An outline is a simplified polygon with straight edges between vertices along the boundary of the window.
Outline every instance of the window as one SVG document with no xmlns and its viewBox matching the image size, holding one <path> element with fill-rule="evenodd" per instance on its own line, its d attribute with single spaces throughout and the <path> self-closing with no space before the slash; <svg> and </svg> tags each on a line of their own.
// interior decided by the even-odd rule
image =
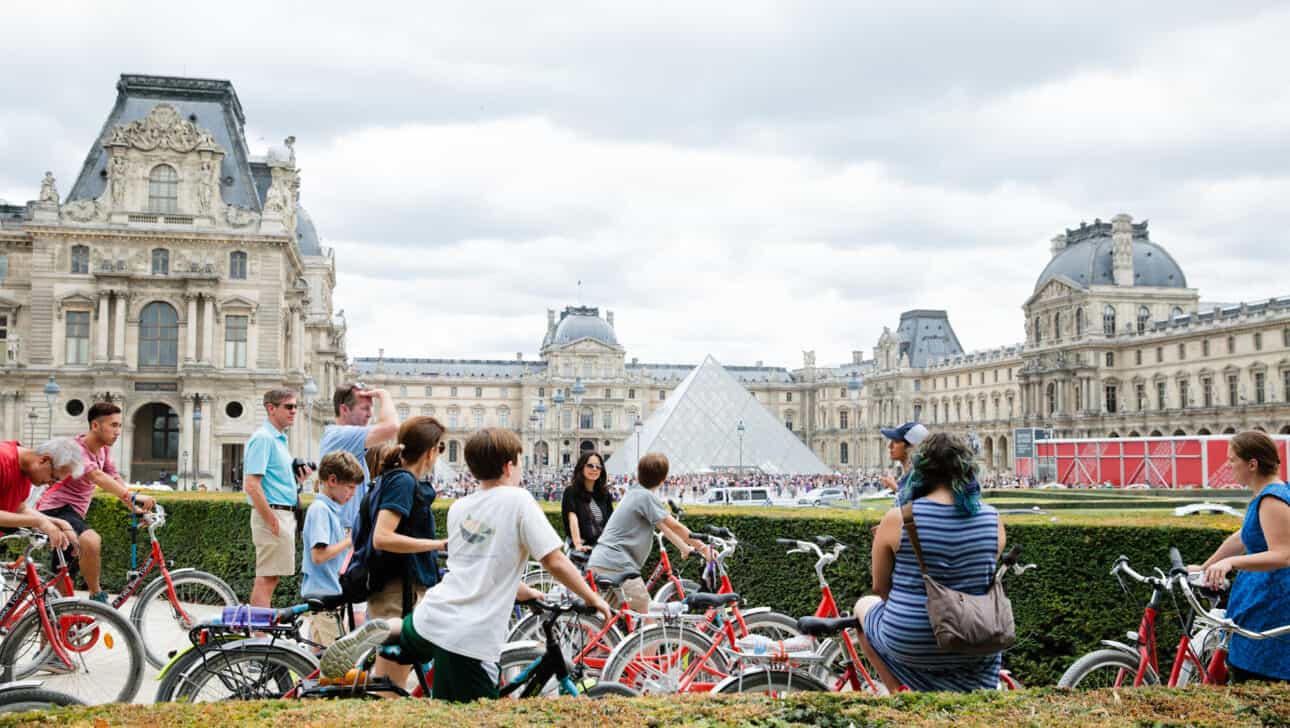
<svg viewBox="0 0 1290 728">
<path fill-rule="evenodd" d="M 955 378 L 955 387 L 959 387 L 961 382 L 960 381 L 960 375 L 956 375 Z"/>
<path fill-rule="evenodd" d="M 1116 329 L 1116 312 L 1114 307 L 1108 304 L 1104 306 L 1103 315 L 1103 331 L 1105 336 L 1113 336 Z"/>
<path fill-rule="evenodd" d="M 785 395 L 785 401 L 788 402 L 792 402 L 792 392 L 786 392 Z"/>
<path fill-rule="evenodd" d="M 139 344 L 139 366 L 166 367 L 173 367 L 177 365 L 178 334 L 178 319 L 176 310 L 166 302 L 155 301 L 145 306 L 140 315 Z"/>
<path fill-rule="evenodd" d="M 454 408 L 449 410 L 448 416 L 449 420 L 449 428 L 456 429 L 459 427 L 459 422 L 460 414 L 458 409 Z"/>
<path fill-rule="evenodd" d="M 609 388 L 604 388 L 604 399 L 609 400 L 607 399 L 612 399 L 612 390 Z"/>
<path fill-rule="evenodd" d="M 151 271 L 153 275 L 169 275 L 169 252 L 165 249 L 159 248 L 153 250 L 151 256 Z"/>
<path fill-rule="evenodd" d="M 636 390 L 633 388 L 629 388 L 627 391 L 627 397 L 630 401 L 636 399 Z"/>
<path fill-rule="evenodd" d="M 1254 375 L 1254 381 L 1255 403 L 1260 404 L 1266 403 L 1266 377 L 1264 372 L 1256 372 Z"/>
<path fill-rule="evenodd" d="M 1140 383 L 1135 386 L 1136 394 L 1137 410 L 1141 412 L 1147 410 L 1147 399 L 1145 391 L 1145 385 Z"/>
<path fill-rule="evenodd" d="M 546 395 L 545 394 L 545 387 L 538 387 L 538 396 L 540 399 L 544 399 Z M 429 396 L 429 392 L 427 390 L 427 396 Z"/>
<path fill-rule="evenodd" d="M 232 419 L 237 419 L 241 417 L 244 411 L 244 406 L 239 402 L 233 401 L 226 404 L 225 411 L 226 416 Z"/>
<path fill-rule="evenodd" d="M 173 459 L 178 457 L 179 437 L 179 415 L 173 409 L 161 404 L 152 404 L 153 423 L 151 443 L 151 454 L 154 459 Z"/>
<path fill-rule="evenodd" d="M 602 413 L 602 427 L 606 430 L 612 430 L 614 423 L 613 410 L 605 409 Z"/>
<path fill-rule="evenodd" d="M 0 281 L 7 279 L 8 261 L 8 256 L 4 254 L 0 254 Z"/>
<path fill-rule="evenodd" d="M 1060 312 L 1055 312 L 1053 315 L 1053 333 L 1055 339 L 1060 339 L 1062 331 L 1061 328 L 1061 316 Z"/>
<path fill-rule="evenodd" d="M 913 420 L 917 422 L 921 419 L 922 411 L 923 407 L 919 404 L 915 404 L 913 407 Z"/>
<path fill-rule="evenodd" d="M 1227 353 L 1230 354 L 1235 353 L 1236 343 L 1236 336 L 1227 336 Z"/>
<path fill-rule="evenodd" d="M 1117 412 L 1117 389 L 1116 385 L 1105 385 L 1105 396 L 1106 412 L 1113 414 Z"/>
<path fill-rule="evenodd" d="M 1290 347 L 1290 328 L 1285 328 L 1287 329 L 1283 329 L 1283 347 Z"/>
<path fill-rule="evenodd" d="M 1202 388 L 1203 406 L 1207 408 L 1213 407 L 1215 403 L 1214 399 L 1213 380 L 1209 376 L 1201 379 Z"/>
<path fill-rule="evenodd" d="M 1229 406 L 1235 406 L 1238 404 L 1238 379 L 1237 375 L 1228 375 L 1228 384 Z"/>
<path fill-rule="evenodd" d="M 1177 346 L 1177 355 L 1179 360 L 1182 361 L 1186 360 L 1186 348 L 1185 343 L 1179 343 Z"/>
<path fill-rule="evenodd" d="M 510 409 L 502 407 L 498 411 L 498 423 L 501 428 L 510 428 Z"/>
<path fill-rule="evenodd" d="M 450 463 L 454 463 L 458 462 L 459 456 L 459 443 L 454 440 L 448 443 L 448 458 Z"/>
<path fill-rule="evenodd" d="M 504 386 L 500 388 L 500 392 L 499 396 L 503 399 L 509 399 L 510 396 L 509 391 L 509 387 Z"/>
<path fill-rule="evenodd" d="M 1208 357 L 1210 353 L 1210 343 L 1208 339 L 1204 339 L 1202 342 L 1202 357 Z"/>
<path fill-rule="evenodd" d="M 1283 396 L 1287 402 L 1290 402 L 1290 370 L 1285 370 L 1283 373 Z"/>
<path fill-rule="evenodd" d="M 247 364 L 248 316 L 228 315 L 225 319 L 225 367 L 230 368 L 245 368 Z"/>
<path fill-rule="evenodd" d="M 477 400 L 483 397 L 483 387 L 474 387 L 474 395 Z"/>
<path fill-rule="evenodd" d="M 1179 404 L 1181 408 L 1187 408 L 1190 406 L 1189 383 L 1187 380 L 1183 379 L 1178 381 L 1179 397 Z"/>
<path fill-rule="evenodd" d="M 424 389 L 425 394 L 424 397 L 429 398 L 433 396 L 433 389 L 432 385 L 426 385 Z"/>
<path fill-rule="evenodd" d="M 1167 408 L 1166 382 L 1162 381 L 1156 382 L 1157 406 L 1157 410 L 1163 410 Z"/>
<path fill-rule="evenodd" d="M 848 398 L 847 388 L 843 387 L 839 389 L 839 398 L 844 400 Z M 917 391 L 919 382 L 917 380 L 914 382 L 915 386 L 915 391 Z"/>
<path fill-rule="evenodd" d="M 785 418 L 785 425 L 788 430 L 793 431 L 793 420 L 792 413 L 788 413 Z"/>
<path fill-rule="evenodd" d="M 229 278 L 243 280 L 247 278 L 247 253 L 240 251 L 235 251 L 230 253 L 229 268 Z"/>
<path fill-rule="evenodd" d="M 848 411 L 844 409 L 839 412 L 839 429 L 849 429 L 849 415 Z"/>
<path fill-rule="evenodd" d="M 456 386 L 452 386 L 451 388 L 450 386 L 450 397 L 454 398 L 458 396 L 458 389 Z"/>
<path fill-rule="evenodd" d="M 1144 334 L 1150 319 L 1150 310 L 1145 306 L 1140 306 L 1138 310 L 1137 319 L 1137 334 Z"/>
<path fill-rule="evenodd" d="M 594 428 L 594 411 L 590 408 L 584 408 L 579 413 L 579 429 L 590 429 Z"/>
<path fill-rule="evenodd" d="M 148 212 L 171 213 L 177 212 L 177 199 L 178 177 L 174 168 L 168 165 L 162 164 L 153 168 L 149 176 L 149 193 Z"/>
<path fill-rule="evenodd" d="M 8 315 L 0 315 L 0 341 L 7 340 L 8 320 Z"/>
<path fill-rule="evenodd" d="M 405 404 L 400 404 L 396 409 L 396 411 L 400 421 L 405 421 L 410 415 L 410 407 Z"/>
<path fill-rule="evenodd" d="M 88 363 L 88 353 L 90 329 L 90 313 L 86 311 L 69 311 L 65 313 L 66 327 L 66 362 L 71 365 Z"/>
<path fill-rule="evenodd" d="M 1163 346 L 1157 346 L 1155 352 L 1155 357 L 1156 363 L 1163 363 Z"/>
<path fill-rule="evenodd" d="M 1185 315 L 1183 310 L 1180 306 L 1175 306 L 1171 309 L 1171 313 L 1170 315 L 1171 319 L 1181 317 Z"/>
<path fill-rule="evenodd" d="M 1041 343 L 1042 339 L 1042 321 L 1040 317 L 1036 316 L 1033 323 L 1034 331 L 1034 341 L 1037 343 Z"/>
<path fill-rule="evenodd" d="M 1075 333 L 1077 337 L 1082 336 L 1084 332 L 1084 310 L 1081 308 L 1076 310 L 1075 319 Z"/>
<path fill-rule="evenodd" d="M 399 386 L 399 396 L 404 398 L 408 396 L 408 389 L 406 384 L 404 384 Z"/>
<path fill-rule="evenodd" d="M 70 272 L 74 274 L 89 274 L 89 262 L 90 258 L 88 246 L 80 245 L 74 245 L 71 249 L 71 265 Z"/>
<path fill-rule="evenodd" d="M 848 443 L 842 442 L 839 447 L 839 459 L 841 464 L 848 464 L 849 460 L 849 450 Z"/>
<path fill-rule="evenodd" d="M 1105 363 L 1107 367 L 1114 367 L 1114 352 L 1106 352 L 1105 357 Z"/>
<path fill-rule="evenodd" d="M 667 394 L 666 390 L 660 390 L 658 393 L 658 397 L 659 401 L 665 401 Z"/>
<path fill-rule="evenodd" d="M 472 411 L 473 425 L 476 430 L 484 428 L 484 410 L 480 408 L 477 408 Z"/>
<path fill-rule="evenodd" d="M 999 381 L 999 370 L 995 369 L 993 372 L 993 379 L 994 383 L 998 383 Z"/>
<path fill-rule="evenodd" d="M 1135 365 L 1142 366 L 1142 351 L 1143 350 L 1139 349 L 1135 351 Z"/>
<path fill-rule="evenodd" d="M 1262 351 L 1262 336 L 1261 332 L 1255 332 L 1253 336 L 1254 347 L 1256 351 Z"/>
</svg>

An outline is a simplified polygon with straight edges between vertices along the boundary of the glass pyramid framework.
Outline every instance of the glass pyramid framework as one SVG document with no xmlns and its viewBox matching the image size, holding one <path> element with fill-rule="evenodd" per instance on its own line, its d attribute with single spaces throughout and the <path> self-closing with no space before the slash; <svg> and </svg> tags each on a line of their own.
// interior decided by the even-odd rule
<svg viewBox="0 0 1290 728">
<path fill-rule="evenodd" d="M 754 469 L 773 474 L 819 474 L 832 472 L 807 447 L 712 357 L 708 357 L 694 369 L 643 424 L 638 443 L 637 436 L 629 436 L 605 463 L 610 474 L 634 474 L 640 452 L 661 452 L 669 458 L 671 474 L 690 474 L 734 469 L 740 465 L 740 439 L 737 427 L 741 420 L 744 426 L 742 441 L 742 466 L 748 471 Z"/>
</svg>

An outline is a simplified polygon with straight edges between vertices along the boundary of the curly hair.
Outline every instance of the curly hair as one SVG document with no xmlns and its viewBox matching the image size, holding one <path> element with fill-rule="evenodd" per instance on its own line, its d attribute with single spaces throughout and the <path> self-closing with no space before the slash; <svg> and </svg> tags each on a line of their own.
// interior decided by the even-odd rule
<svg viewBox="0 0 1290 728">
<path fill-rule="evenodd" d="M 909 503 L 928 494 L 939 486 L 948 486 L 953 490 L 956 505 L 965 514 L 974 514 L 980 509 L 980 487 L 977 481 L 977 469 L 972 448 L 962 438 L 946 433 L 937 433 L 927 437 L 913 457 L 911 471 L 900 493 L 899 502 Z"/>
</svg>

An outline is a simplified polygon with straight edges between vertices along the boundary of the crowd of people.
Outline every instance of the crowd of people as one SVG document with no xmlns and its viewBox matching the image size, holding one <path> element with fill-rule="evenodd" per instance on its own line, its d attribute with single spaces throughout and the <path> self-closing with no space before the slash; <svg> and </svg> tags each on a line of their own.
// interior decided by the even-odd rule
<svg viewBox="0 0 1290 728">
<path fill-rule="evenodd" d="M 314 473 L 293 457 L 287 436 L 299 409 L 292 390 L 273 388 L 264 394 L 265 422 L 247 442 L 244 474 L 256 568 L 250 604 L 268 608 L 282 577 L 302 573 L 302 596 L 336 596 L 365 605 L 366 623 L 345 635 L 333 617 L 313 619 L 313 640 L 328 647 L 321 657 L 324 675 L 344 674 L 359 653 L 395 640 L 402 660 L 378 662 L 376 673 L 399 680 L 412 660 L 435 661 L 434 697 L 453 701 L 497 696 L 496 667 L 513 601 L 542 596 L 520 581 L 528 561 L 538 561 L 559 583 L 607 618 L 612 610 L 604 595 L 592 591 L 565 551 L 585 552 L 590 570 L 621 579 L 609 599 L 645 611 L 649 598 L 638 575 L 658 531 L 685 553 L 707 549 L 664 505 L 665 499 L 700 500 L 713 488 L 743 485 L 765 488 L 784 498 L 827 486 L 854 493 L 868 488 L 894 491 L 897 500 L 873 532 L 871 594 L 856 602 L 853 613 L 863 626 L 860 645 L 889 689 L 960 690 L 994 687 L 1001 653 L 965 654 L 941 646 L 932 627 L 925 578 L 959 592 L 980 596 L 988 590 L 1008 535 L 995 509 L 983 502 L 973 452 L 961 438 L 914 423 L 883 429 L 895 474 L 782 476 L 759 473 L 672 475 L 662 453 L 645 453 L 631 478 L 610 478 L 600 453 L 584 451 L 571 469 L 522 472 L 521 442 L 511 430 L 485 427 L 465 440 L 464 455 L 468 473 L 436 486 L 432 474 L 445 449 L 445 427 L 431 416 L 399 420 L 387 392 L 350 383 L 332 396 L 336 420 L 323 431 L 317 477 L 319 492 L 305 514 L 301 512 L 302 485 Z M 129 492 L 108 455 L 121 429 L 121 409 L 103 401 L 88 410 L 88 432 L 75 438 L 55 438 L 32 449 L 15 442 L 0 443 L 0 528 L 31 527 L 47 533 L 51 545 L 78 557 L 93 598 L 106 599 L 97 578 L 101 538 L 84 523 L 90 495 L 102 488 L 138 511 L 154 507 L 152 498 Z M 1279 626 L 1290 592 L 1290 487 L 1278 480 L 1281 464 L 1276 444 L 1262 432 L 1245 432 L 1231 438 L 1228 461 L 1235 479 L 1255 492 L 1243 526 L 1195 569 L 1214 587 L 1236 570 L 1246 572 L 1231 593 L 1227 613 L 1252 630 Z M 1257 642 L 1233 637 L 1229 659 L 1235 678 L 1290 680 L 1290 650 L 1277 641 Z M 441 489 L 454 495 L 442 537 L 431 507 Z M 561 501 L 560 532 L 553 528 L 537 500 Z M 54 483 L 33 508 L 26 503 L 32 484 Z M 297 539 L 303 539 L 305 563 L 296 565 Z M 448 554 L 448 570 L 441 574 L 436 555 Z M 921 551 L 908 537 L 921 532 Z"/>
</svg>

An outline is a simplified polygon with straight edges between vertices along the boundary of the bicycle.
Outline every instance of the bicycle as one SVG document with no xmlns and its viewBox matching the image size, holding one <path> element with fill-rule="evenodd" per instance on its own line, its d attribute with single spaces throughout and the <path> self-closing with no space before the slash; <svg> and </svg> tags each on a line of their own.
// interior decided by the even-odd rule
<svg viewBox="0 0 1290 728">
<path fill-rule="evenodd" d="M 86 705 L 80 699 L 68 694 L 43 688 L 43 683 L 36 681 L 17 681 L 0 685 L 0 713 L 19 712 L 42 710 L 58 707 Z"/>
<path fill-rule="evenodd" d="M 1225 684 L 1227 680 L 1226 656 L 1231 636 L 1237 634 L 1250 639 L 1261 640 L 1290 634 L 1290 625 L 1263 632 L 1248 631 L 1227 618 L 1217 605 L 1222 593 L 1203 586 L 1200 574 L 1189 575 L 1176 548 L 1169 549 L 1171 569 L 1168 574 L 1156 567 L 1154 576 L 1141 575 L 1129 566 L 1127 556 L 1119 556 L 1110 572 L 1128 593 L 1122 577 L 1153 587 L 1137 632 L 1128 632 L 1128 641 L 1102 640 L 1106 648 L 1081 656 L 1064 673 L 1058 683 L 1060 687 L 1087 689 L 1106 686 L 1121 687 L 1131 679 L 1131 686 L 1154 685 L 1160 682 L 1155 625 L 1165 595 L 1181 591 L 1189 608 L 1185 615 L 1179 609 L 1182 630 L 1167 683 L 1169 687 L 1184 686 L 1196 680 L 1204 684 Z M 1197 596 L 1197 591 L 1210 604 L 1205 607 Z"/>
<path fill-rule="evenodd" d="M 141 638 L 130 622 L 109 606 L 76 597 L 59 597 L 53 587 L 58 575 L 43 582 L 31 557 L 33 551 L 47 544 L 47 536 L 42 532 L 24 528 L 2 537 L 0 541 L 25 540 L 27 544 L 16 563 L 22 564 L 24 577 L 15 587 L 0 612 L 0 680 L 11 683 L 43 672 L 53 690 L 78 696 L 92 703 L 131 701 L 140 688 L 145 660 Z M 60 550 L 55 557 L 65 569 L 66 565 Z"/>
<path fill-rule="evenodd" d="M 223 607 L 238 604 L 237 596 L 227 583 L 215 575 L 192 568 L 170 569 L 171 563 L 165 557 L 155 531 L 166 523 L 166 510 L 158 503 L 151 512 L 143 513 L 141 517 L 146 526 L 151 546 L 148 558 L 141 570 L 137 567 L 137 526 L 131 524 L 131 567 L 126 574 L 126 583 L 116 598 L 109 603 L 112 608 L 120 610 L 133 595 L 139 595 L 130 612 L 130 620 L 143 640 L 146 660 L 152 667 L 160 669 L 167 663 L 170 653 L 187 646 L 187 632 L 201 620 L 212 617 Z M 70 567 L 64 563 L 56 575 L 59 591 L 68 595 L 73 595 Z M 140 589 L 154 569 L 159 569 L 161 575 Z M 169 607 L 169 615 L 155 616 L 162 605 Z M 167 629 L 172 625 L 179 629 Z"/>
</svg>

